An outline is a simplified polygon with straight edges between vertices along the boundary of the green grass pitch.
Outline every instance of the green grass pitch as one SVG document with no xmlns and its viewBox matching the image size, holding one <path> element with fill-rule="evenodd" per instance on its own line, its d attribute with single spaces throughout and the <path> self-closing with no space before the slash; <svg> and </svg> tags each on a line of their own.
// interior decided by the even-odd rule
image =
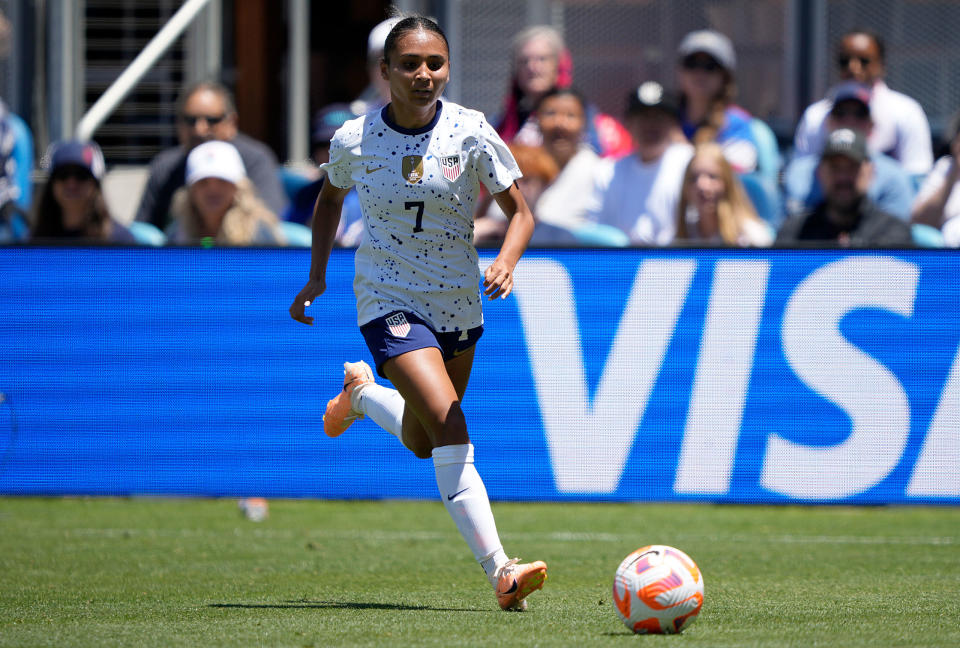
<svg viewBox="0 0 960 648">
<path fill-rule="evenodd" d="M 845 646 L 960 646 L 960 510 L 951 508 L 764 507 L 661 504 L 573 504 L 493 503 L 507 553 L 549 563 L 549 578 L 543 590 L 532 595 L 527 613 L 501 613 L 480 570 L 439 502 L 271 501 L 270 519 L 258 524 L 242 518 L 233 500 L 73 498 L 0 498 L 0 646 L 629 646 Z M 673 545 L 687 552 L 701 567 L 707 588 L 701 616 L 680 636 L 634 636 L 618 621 L 611 600 L 612 576 L 622 557 L 637 547 L 653 543 Z"/>
</svg>

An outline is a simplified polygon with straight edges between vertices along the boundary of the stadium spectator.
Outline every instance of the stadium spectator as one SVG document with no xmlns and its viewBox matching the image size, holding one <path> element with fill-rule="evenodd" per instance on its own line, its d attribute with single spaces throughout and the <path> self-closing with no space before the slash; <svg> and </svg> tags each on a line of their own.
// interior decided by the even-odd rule
<svg viewBox="0 0 960 648">
<path fill-rule="evenodd" d="M 516 143 L 508 145 L 522 175 L 516 182 L 536 220 L 536 212 L 534 206 L 545 190 L 558 177 L 559 169 L 553 157 L 541 146 L 532 146 Z M 483 215 L 474 219 L 474 241 L 476 245 L 494 246 L 503 242 L 509 222 L 499 205 L 494 200 L 483 200 L 480 205 L 488 205 Z M 551 225 L 537 222 L 530 244 L 546 245 L 558 242 L 573 243 L 573 238 L 570 233 Z M 537 241 L 539 231 L 543 240 Z"/>
<path fill-rule="evenodd" d="M 7 243 L 26 239 L 30 233 L 22 201 L 23 190 L 19 181 L 21 169 L 17 155 L 17 135 L 12 113 L 8 111 L 4 103 L 0 100 L 0 243 Z"/>
<path fill-rule="evenodd" d="M 843 247 L 857 247 L 912 246 L 913 242 L 909 225 L 896 217 L 882 211 L 868 198 L 867 193 L 873 170 L 864 133 L 843 127 L 830 133 L 823 149 L 817 171 L 819 181 L 823 191 L 823 199 L 811 213 L 789 218 L 778 232 L 776 240 L 777 245 L 788 245 L 800 242 L 815 242 Z"/>
<path fill-rule="evenodd" d="M 836 47 L 836 63 L 841 80 L 852 80 L 868 85 L 872 91 L 870 103 L 873 126 L 868 141 L 871 150 L 885 154 L 897 160 L 912 177 L 919 177 L 929 173 L 933 163 L 932 143 L 929 123 L 921 106 L 913 98 L 889 88 L 884 82 L 885 68 L 885 45 L 880 36 L 867 30 L 855 29 L 843 35 Z M 828 97 L 815 102 L 806 109 L 796 129 L 794 147 L 797 154 L 818 154 L 823 147 L 826 134 L 830 132 L 825 120 L 832 107 L 832 100 Z"/>
<path fill-rule="evenodd" d="M 401 19 L 397 17 L 391 17 L 379 23 L 369 32 L 367 46 L 367 67 L 369 82 L 367 86 L 355 100 L 350 103 L 350 110 L 358 116 L 381 108 L 390 102 L 390 91 L 388 82 L 383 77 L 380 70 L 380 61 L 383 55 L 384 47 L 387 36 L 393 27 Z"/>
<path fill-rule="evenodd" d="M 594 222 L 615 227 L 627 235 L 631 243 L 645 245 L 666 245 L 672 241 L 676 232 L 676 212 L 681 190 L 683 173 L 693 153 L 693 147 L 685 140 L 680 125 L 678 100 L 655 81 L 646 81 L 628 96 L 626 124 L 636 144 L 635 154 L 614 161 L 606 160 L 599 166 L 586 217 Z"/>
<path fill-rule="evenodd" d="M 534 214 L 538 222 L 570 230 L 576 230 L 586 222 L 586 212 L 595 174 L 601 159 L 586 142 L 587 102 L 583 94 L 572 88 L 554 88 L 542 97 L 536 111 L 537 120 L 540 126 L 544 148 L 554 160 L 559 172 L 554 181 L 547 186 L 533 205 Z"/>
<path fill-rule="evenodd" d="M 537 146 L 543 143 L 535 111 L 536 107 L 542 97 L 551 89 L 571 87 L 573 77 L 572 59 L 559 32 L 550 26 L 536 25 L 522 31 L 514 37 L 510 86 L 501 114 L 493 121 L 497 131 L 505 141 Z M 601 156 L 618 158 L 628 154 L 632 146 L 629 134 L 615 118 L 601 112 L 591 104 L 587 104 L 586 139 L 591 148 Z"/>
<path fill-rule="evenodd" d="M 921 187 L 912 210 L 912 222 L 927 225 L 941 230 L 944 244 L 951 247 L 960 247 L 960 111 L 954 117 L 946 133 L 948 138 L 949 152 L 939 159 Z"/>
<path fill-rule="evenodd" d="M 677 230 L 676 239 L 746 247 L 765 247 L 771 245 L 775 235 L 769 224 L 759 218 L 753 205 L 725 156 L 722 147 L 714 142 L 708 142 L 697 146 L 684 174 L 682 192 L 677 211 Z"/>
<path fill-rule="evenodd" d="M 237 149 L 230 142 L 210 141 L 195 147 L 187 157 L 185 171 L 186 187 L 179 189 L 173 197 L 171 213 L 174 219 L 167 231 L 168 241 L 176 244 L 261 245 L 276 245 L 285 243 L 277 218 L 257 196 L 254 187 L 247 177 L 242 159 Z"/>
<path fill-rule="evenodd" d="M 680 93 L 680 112 L 684 134 L 694 145 L 714 140 L 721 145 L 728 160 L 738 174 L 756 172 L 758 163 L 758 148 L 751 124 L 753 118 L 746 110 L 734 104 L 736 89 L 735 79 L 736 57 L 733 45 L 725 35 L 712 30 L 701 30 L 687 33 L 678 47 L 678 86 Z"/>
<path fill-rule="evenodd" d="M 874 171 L 867 195 L 881 210 L 908 221 L 914 197 L 913 182 L 909 175 L 897 161 L 883 153 L 871 152 L 870 156 Z M 871 88 L 856 81 L 846 81 L 833 88 L 829 94 L 831 105 L 824 124 L 830 129 L 848 128 L 862 132 L 868 139 L 873 127 L 870 104 Z M 797 215 L 813 209 L 822 197 L 822 191 L 818 182 L 816 170 L 819 163 L 819 155 L 808 154 L 795 157 L 785 168 L 783 181 L 788 215 Z"/>
<path fill-rule="evenodd" d="M 275 214 L 283 213 L 287 200 L 279 177 L 276 157 L 266 145 L 240 132 L 237 125 L 238 117 L 232 96 L 228 89 L 219 83 L 206 81 L 193 85 L 180 95 L 177 106 L 177 131 L 179 146 L 160 152 L 150 164 L 148 179 L 135 220 L 151 223 L 160 229 L 165 229 L 169 222 L 171 201 L 175 192 L 185 184 L 187 155 L 197 146 L 211 140 L 230 142 L 239 152 L 248 175 L 260 197 Z"/>
<path fill-rule="evenodd" d="M 524 193 L 538 223 L 530 245 L 609 244 L 609 240 L 600 237 L 601 232 L 585 218 L 595 175 L 601 159 L 585 142 L 586 118 L 586 100 L 580 92 L 572 88 L 554 88 L 541 98 L 536 113 L 543 137 L 543 147 L 530 147 L 515 143 L 510 145 L 524 178 L 520 181 L 522 190 L 528 175 L 535 175 L 543 185 L 534 193 L 527 188 Z M 483 218 L 477 218 L 476 225 L 482 241 L 495 240 L 501 236 L 506 225 L 505 218 L 494 203 Z M 537 159 L 546 154 L 553 162 Z M 616 234 L 616 241 L 623 238 Z"/>
<path fill-rule="evenodd" d="M 32 240 L 66 239 L 84 242 L 135 244 L 136 240 L 128 228 L 112 218 L 104 199 L 100 184 L 105 170 L 104 158 L 98 145 L 91 141 L 65 140 L 51 144 L 47 154 L 49 178 L 39 193 L 34 210 Z"/>
<path fill-rule="evenodd" d="M 319 167 L 329 161 L 329 152 L 330 142 L 337 129 L 348 121 L 356 117 L 348 103 L 334 103 L 320 109 L 315 115 L 311 137 L 312 162 L 318 166 L 316 178 L 302 187 L 296 192 L 283 216 L 284 220 L 310 225 L 316 200 L 325 178 L 325 172 Z M 358 244 L 363 231 L 362 220 L 355 191 L 346 198 L 336 239 L 338 245 L 352 247 Z"/>
<path fill-rule="evenodd" d="M 23 239 L 27 233 L 25 213 L 29 210 L 32 204 L 32 175 L 34 168 L 33 137 L 31 130 L 24 120 L 16 114 L 0 99 L 0 188 L 0 208 L 4 209 L 4 215 L 0 215 L 0 241 Z M 0 61 L 6 60 L 10 53 L 13 28 L 4 11 L 0 8 Z"/>
</svg>

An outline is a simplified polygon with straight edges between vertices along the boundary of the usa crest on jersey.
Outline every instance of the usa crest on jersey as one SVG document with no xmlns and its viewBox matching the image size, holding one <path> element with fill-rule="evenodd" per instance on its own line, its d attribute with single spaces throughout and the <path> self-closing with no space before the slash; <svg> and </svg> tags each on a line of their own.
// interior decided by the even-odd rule
<svg viewBox="0 0 960 648">
<path fill-rule="evenodd" d="M 459 177 L 461 173 L 461 161 L 459 153 L 458 154 L 448 156 L 439 158 L 439 162 L 443 176 L 447 179 L 452 182 L 456 181 Z"/>
<path fill-rule="evenodd" d="M 385 322 L 391 334 L 397 337 L 405 337 L 410 332 L 411 328 L 409 323 L 404 313 L 403 312 L 399 312 L 386 318 Z"/>
</svg>

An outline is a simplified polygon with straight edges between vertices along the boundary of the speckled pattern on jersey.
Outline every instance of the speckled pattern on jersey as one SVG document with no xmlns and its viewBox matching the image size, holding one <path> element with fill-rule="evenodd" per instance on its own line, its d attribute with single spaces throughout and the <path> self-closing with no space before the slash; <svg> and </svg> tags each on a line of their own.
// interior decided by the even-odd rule
<svg viewBox="0 0 960 648">
<path fill-rule="evenodd" d="M 354 289 L 357 300 L 358 325 L 399 309 L 419 315 L 438 332 L 470 329 L 483 323 L 478 258 L 473 242 L 473 211 L 481 182 L 493 194 L 507 189 L 521 175 L 512 154 L 481 113 L 446 101 L 439 103 L 434 122 L 419 130 L 405 130 L 389 122 L 386 108 L 347 122 L 337 131 L 331 143 L 330 162 L 324 165 L 330 182 L 341 189 L 356 185 L 364 216 L 365 237 L 356 252 Z"/>
</svg>

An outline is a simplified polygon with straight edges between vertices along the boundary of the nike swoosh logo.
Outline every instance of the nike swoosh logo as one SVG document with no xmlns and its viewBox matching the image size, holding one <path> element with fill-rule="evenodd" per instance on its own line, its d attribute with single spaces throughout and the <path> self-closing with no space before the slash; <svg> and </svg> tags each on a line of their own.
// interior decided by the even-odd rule
<svg viewBox="0 0 960 648">
<path fill-rule="evenodd" d="M 369 174 L 384 168 L 386 168 L 386 166 L 381 166 L 373 168 L 372 168 L 368 166 L 365 169 L 366 174 Z"/>
<path fill-rule="evenodd" d="M 469 486 L 451 495 L 447 496 L 448 501 L 452 501 L 453 499 L 467 490 L 469 490 Z"/>
</svg>

